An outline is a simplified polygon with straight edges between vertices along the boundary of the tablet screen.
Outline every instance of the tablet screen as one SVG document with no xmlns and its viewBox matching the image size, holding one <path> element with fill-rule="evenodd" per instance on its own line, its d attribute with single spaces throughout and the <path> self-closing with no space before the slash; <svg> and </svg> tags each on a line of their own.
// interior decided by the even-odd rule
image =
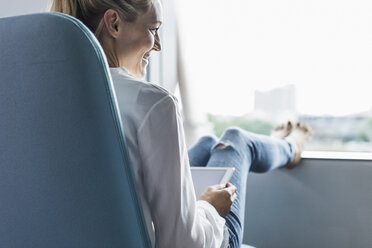
<svg viewBox="0 0 372 248">
<path fill-rule="evenodd" d="M 234 170 L 234 168 L 226 167 L 191 167 L 191 172 L 195 190 L 196 195 L 197 199 L 204 190 L 209 186 L 210 186 L 218 184 L 226 184 L 230 179 Z"/>
</svg>

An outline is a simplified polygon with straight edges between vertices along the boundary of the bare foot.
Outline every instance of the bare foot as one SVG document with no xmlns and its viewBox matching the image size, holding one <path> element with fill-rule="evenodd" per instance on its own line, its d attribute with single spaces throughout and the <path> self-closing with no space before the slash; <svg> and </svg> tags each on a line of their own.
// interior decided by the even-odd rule
<svg viewBox="0 0 372 248">
<path fill-rule="evenodd" d="M 291 169 L 297 166 L 300 162 L 301 158 L 301 154 L 306 144 L 309 143 L 313 135 L 313 132 L 311 128 L 307 124 L 297 123 L 292 129 L 291 133 L 286 137 L 284 139 L 288 141 L 292 146 L 294 150 L 294 157 L 292 161 L 284 167 Z"/>
<path fill-rule="evenodd" d="M 282 139 L 286 137 L 291 133 L 293 126 L 291 122 L 289 120 L 287 124 L 283 124 L 276 127 L 271 131 L 271 135 L 269 136 L 277 138 Z"/>
</svg>

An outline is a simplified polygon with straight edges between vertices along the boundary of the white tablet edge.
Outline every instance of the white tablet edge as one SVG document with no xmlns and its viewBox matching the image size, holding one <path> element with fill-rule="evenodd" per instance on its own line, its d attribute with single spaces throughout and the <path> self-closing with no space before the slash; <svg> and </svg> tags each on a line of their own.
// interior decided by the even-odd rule
<svg viewBox="0 0 372 248">
<path fill-rule="evenodd" d="M 235 170 L 235 168 L 229 167 L 225 167 L 227 170 L 224 176 L 221 181 L 221 184 L 227 184 L 230 180 Z"/>
<path fill-rule="evenodd" d="M 212 169 L 210 170 L 217 169 L 225 169 L 226 171 L 223 177 L 220 182 L 220 184 L 224 184 L 228 183 L 231 178 L 233 173 L 234 173 L 235 169 L 236 168 L 230 167 L 197 167 L 193 166 L 190 168 L 198 170 L 205 170 Z"/>
</svg>

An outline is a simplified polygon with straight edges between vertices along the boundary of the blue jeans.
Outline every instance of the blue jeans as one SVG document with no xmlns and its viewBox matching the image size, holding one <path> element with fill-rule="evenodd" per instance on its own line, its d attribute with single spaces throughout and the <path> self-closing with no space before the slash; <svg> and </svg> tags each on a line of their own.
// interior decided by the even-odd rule
<svg viewBox="0 0 372 248">
<path fill-rule="evenodd" d="M 290 144 L 284 140 L 256 134 L 248 132 L 238 128 L 232 128 L 226 130 L 219 140 L 211 136 L 203 136 L 194 146 L 189 149 L 190 166 L 234 167 L 235 171 L 230 181 L 233 184 L 237 187 L 237 197 L 233 204 L 230 212 L 225 218 L 226 222 L 226 226 L 229 232 L 229 247 L 233 248 L 237 248 L 241 246 L 243 233 L 244 215 L 245 206 L 246 186 L 249 170 L 258 173 L 263 173 L 283 166 L 287 164 L 292 160 L 294 153 Z M 225 144 L 225 148 L 214 148 L 219 144 Z"/>
</svg>

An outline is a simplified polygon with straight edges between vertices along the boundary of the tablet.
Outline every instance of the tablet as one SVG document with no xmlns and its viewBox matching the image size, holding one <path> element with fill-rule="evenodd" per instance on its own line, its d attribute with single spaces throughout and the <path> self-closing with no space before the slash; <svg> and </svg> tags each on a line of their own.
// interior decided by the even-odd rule
<svg viewBox="0 0 372 248">
<path fill-rule="evenodd" d="M 224 184 L 228 183 L 235 169 L 236 168 L 226 167 L 191 167 L 191 172 L 194 186 L 197 199 L 202 194 L 208 186 L 210 186 L 218 184 Z"/>
</svg>

